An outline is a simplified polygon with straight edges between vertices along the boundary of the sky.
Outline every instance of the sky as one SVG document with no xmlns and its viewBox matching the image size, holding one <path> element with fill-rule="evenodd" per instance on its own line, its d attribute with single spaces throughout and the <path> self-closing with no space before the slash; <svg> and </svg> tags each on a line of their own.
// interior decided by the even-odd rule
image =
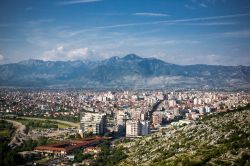
<svg viewBox="0 0 250 166">
<path fill-rule="evenodd" d="M 143 57 L 154 57 L 172 63 L 184 65 L 197 64 L 222 65 L 250 65 L 250 0 L 0 0 L 0 64 L 13 63 L 30 59 L 36 59 L 56 61 L 81 60 L 101 60 L 116 56 L 122 57 L 128 54 L 133 53 Z"/>
</svg>

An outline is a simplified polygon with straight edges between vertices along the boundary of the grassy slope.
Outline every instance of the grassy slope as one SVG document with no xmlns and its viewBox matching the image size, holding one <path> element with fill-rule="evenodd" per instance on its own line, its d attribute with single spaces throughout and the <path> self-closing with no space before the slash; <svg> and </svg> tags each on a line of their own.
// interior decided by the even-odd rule
<svg viewBox="0 0 250 166">
<path fill-rule="evenodd" d="M 30 127 L 29 122 L 33 122 L 38 123 L 45 125 L 46 124 L 58 126 L 58 128 L 63 128 L 61 129 L 71 127 L 70 125 L 62 123 L 56 122 L 58 121 L 48 120 L 33 119 L 21 118 L 16 118 L 18 119 L 14 119 L 17 121 L 27 126 L 27 125 L 31 128 L 35 129 L 46 128 L 50 128 L 50 126 L 46 127 L 37 127 L 31 126 Z"/>
<path fill-rule="evenodd" d="M 1 129 L 0 132 L 0 137 L 6 137 L 10 134 L 8 134 L 8 129 Z"/>
<path fill-rule="evenodd" d="M 56 122 L 60 124 L 65 124 L 63 125 L 74 127 L 79 128 L 80 124 L 78 123 L 71 122 L 62 120 L 52 119 L 40 118 L 26 117 L 22 116 L 21 118 L 29 120 L 38 120 L 42 121 L 49 120 Z"/>
<path fill-rule="evenodd" d="M 129 156 L 119 164 L 122 165 L 244 165 L 247 161 L 249 165 L 250 163 L 248 159 L 250 156 L 250 114 L 250 110 L 239 110 L 231 112 L 219 114 L 207 117 L 200 121 L 195 125 L 186 126 L 178 129 L 169 128 L 142 138 L 126 143 L 118 145 L 125 148 L 125 152 Z"/>
</svg>

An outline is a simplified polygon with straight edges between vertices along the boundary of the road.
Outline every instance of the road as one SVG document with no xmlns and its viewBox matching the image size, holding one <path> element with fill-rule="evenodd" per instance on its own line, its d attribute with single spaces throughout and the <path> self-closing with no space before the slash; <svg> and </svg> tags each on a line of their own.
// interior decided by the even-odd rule
<svg viewBox="0 0 250 166">
<path fill-rule="evenodd" d="M 26 126 L 19 122 L 12 120 L 5 120 L 8 122 L 13 124 L 13 125 L 16 129 L 15 135 L 14 136 L 8 145 L 12 148 L 14 148 L 21 145 L 23 142 L 23 141 L 28 139 L 28 137 L 25 132 Z"/>
<path fill-rule="evenodd" d="M 167 97 L 165 94 L 163 100 L 159 100 L 154 104 L 152 108 L 148 113 L 149 118 L 151 123 L 152 123 L 152 118 L 153 112 L 155 112 L 159 106 L 163 101 L 167 99 Z"/>
<path fill-rule="evenodd" d="M 18 147 L 19 146 L 23 144 L 24 140 L 30 139 L 31 137 L 32 136 L 25 134 L 26 126 L 19 122 L 14 120 L 6 119 L 5 119 L 8 123 L 12 123 L 13 125 L 16 129 L 15 134 L 8 145 L 12 148 Z M 22 118 L 32 120 L 38 120 L 42 121 L 49 120 L 64 124 L 70 126 L 78 128 L 80 127 L 79 123 L 75 123 L 61 120 L 53 119 L 38 118 L 28 117 L 20 117 Z"/>
<path fill-rule="evenodd" d="M 64 124 L 68 125 L 72 127 L 80 128 L 80 124 L 78 123 L 77 123 L 66 121 L 54 119 L 39 118 L 27 117 L 21 116 L 21 118 L 33 120 L 42 120 L 43 121 L 48 120 L 53 121 Z"/>
</svg>

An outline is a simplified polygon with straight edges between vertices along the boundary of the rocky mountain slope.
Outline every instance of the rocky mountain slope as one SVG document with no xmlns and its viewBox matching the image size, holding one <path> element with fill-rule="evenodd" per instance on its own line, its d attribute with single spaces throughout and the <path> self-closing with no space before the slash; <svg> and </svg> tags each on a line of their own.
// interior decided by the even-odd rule
<svg viewBox="0 0 250 166">
<path fill-rule="evenodd" d="M 152 58 L 143 58 L 134 54 L 130 54 L 124 57 L 114 57 L 101 61 L 89 62 L 91 61 L 53 61 L 29 60 L 11 64 L 0 65 L 0 86 L 29 87 L 54 87 L 58 88 L 62 87 L 71 88 L 104 88 L 102 87 L 123 88 L 175 88 L 179 87 L 186 88 L 199 88 L 203 87 L 210 88 L 222 88 L 226 87 L 239 88 L 250 88 L 250 67 L 244 66 L 225 66 L 203 65 L 188 65 L 184 66 L 167 63 L 158 59 Z"/>
<path fill-rule="evenodd" d="M 227 113 L 221 113 L 216 115 L 208 116 L 192 125 L 187 125 L 180 128 L 169 127 L 145 137 L 119 144 L 117 146 L 122 148 L 128 157 L 120 162 L 120 165 L 173 165 L 171 166 L 181 165 L 250 165 L 250 113 L 250 108 L 248 105 L 247 109 L 240 109 Z"/>
</svg>

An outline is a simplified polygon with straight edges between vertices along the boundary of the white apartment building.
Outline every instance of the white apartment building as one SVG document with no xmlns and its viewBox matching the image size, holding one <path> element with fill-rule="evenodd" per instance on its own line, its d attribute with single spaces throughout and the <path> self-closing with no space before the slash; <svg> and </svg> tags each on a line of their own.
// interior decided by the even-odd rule
<svg viewBox="0 0 250 166">
<path fill-rule="evenodd" d="M 105 115 L 103 114 L 97 113 L 93 113 L 85 112 L 81 114 L 80 127 L 83 133 L 88 133 L 99 134 L 103 134 L 105 131 Z"/>
<path fill-rule="evenodd" d="M 126 137 L 134 137 L 139 136 L 140 132 L 140 124 L 138 120 L 130 120 L 126 121 Z"/>
<path fill-rule="evenodd" d="M 149 134 L 149 121 L 145 121 L 133 120 L 128 120 L 126 123 L 126 137 L 132 137 L 143 136 Z"/>
</svg>

